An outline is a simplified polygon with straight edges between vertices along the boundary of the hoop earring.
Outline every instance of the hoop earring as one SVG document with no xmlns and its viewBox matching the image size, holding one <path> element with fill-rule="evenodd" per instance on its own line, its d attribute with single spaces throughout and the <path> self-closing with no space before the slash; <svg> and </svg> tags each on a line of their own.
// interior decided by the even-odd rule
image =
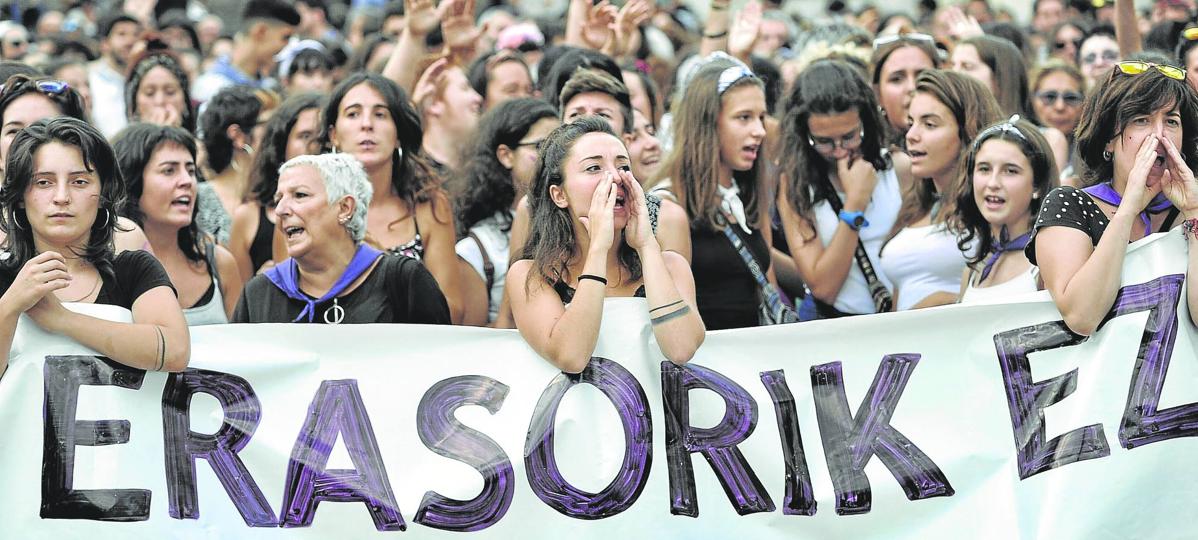
<svg viewBox="0 0 1198 540">
<path fill-rule="evenodd" d="M 14 227 L 21 231 L 25 230 L 25 227 L 21 226 L 19 222 L 19 217 L 16 211 L 17 210 L 13 210 L 11 214 L 12 220 Z"/>
<path fill-rule="evenodd" d="M 105 219 L 103 224 L 98 228 L 102 229 L 107 228 L 109 224 L 111 212 L 106 208 L 101 208 L 105 213 Z"/>
<path fill-rule="evenodd" d="M 1111 161 L 1112 157 L 1112 153 L 1108 151 L 1104 150 L 1102 154 L 1104 160 L 1107 161 Z"/>
</svg>

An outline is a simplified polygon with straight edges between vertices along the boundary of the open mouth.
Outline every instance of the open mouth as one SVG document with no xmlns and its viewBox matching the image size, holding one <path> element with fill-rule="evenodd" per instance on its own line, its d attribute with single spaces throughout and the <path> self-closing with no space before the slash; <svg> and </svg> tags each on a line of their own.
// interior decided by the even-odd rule
<svg viewBox="0 0 1198 540">
<path fill-rule="evenodd" d="M 750 144 L 742 147 L 742 151 L 748 156 L 755 159 L 758 153 L 760 146 L 759 144 Z"/>
<path fill-rule="evenodd" d="M 622 210 L 626 207 L 627 195 L 624 187 L 621 186 L 617 188 L 617 191 L 614 209 L 618 210 Z"/>
<path fill-rule="evenodd" d="M 283 229 L 286 239 L 290 240 L 295 238 L 304 232 L 306 230 L 302 227 L 296 226 L 288 226 Z"/>
<path fill-rule="evenodd" d="M 913 161 L 914 159 L 926 157 L 927 152 L 922 151 L 910 148 L 908 148 L 908 155 Z"/>
<path fill-rule="evenodd" d="M 190 210 L 192 202 L 191 196 L 182 196 L 172 200 L 170 204 L 172 208 L 176 208 Z"/>
<path fill-rule="evenodd" d="M 984 197 L 984 201 L 987 208 L 995 209 L 1000 208 L 1006 203 L 1006 199 L 999 196 L 993 195 L 989 195 Z"/>
</svg>

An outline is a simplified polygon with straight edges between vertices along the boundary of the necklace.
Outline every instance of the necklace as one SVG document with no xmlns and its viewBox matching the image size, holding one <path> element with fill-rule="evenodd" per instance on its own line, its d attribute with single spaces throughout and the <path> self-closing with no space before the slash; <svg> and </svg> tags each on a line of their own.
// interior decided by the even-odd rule
<svg viewBox="0 0 1198 540">
<path fill-rule="evenodd" d="M 74 303 L 81 302 L 89 297 L 98 290 L 101 280 L 98 276 L 88 293 L 77 299 L 73 300 L 69 300 L 59 299 L 63 302 Z"/>
<path fill-rule="evenodd" d="M 333 301 L 333 305 L 326 309 L 323 315 L 324 320 L 326 324 L 339 324 L 345 319 L 345 309 L 339 306 L 338 299 L 334 297 Z"/>
</svg>

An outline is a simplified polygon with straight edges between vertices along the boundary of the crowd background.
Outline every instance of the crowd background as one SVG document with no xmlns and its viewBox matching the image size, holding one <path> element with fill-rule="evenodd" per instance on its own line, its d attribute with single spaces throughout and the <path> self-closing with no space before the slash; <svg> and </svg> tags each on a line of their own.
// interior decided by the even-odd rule
<svg viewBox="0 0 1198 540">
<path fill-rule="evenodd" d="M 959 302 L 999 301 L 1013 293 L 1048 289 L 1073 331 L 1091 333 L 1111 306 L 1126 243 L 1174 227 L 1198 229 L 1198 188 L 1188 165 L 1198 152 L 1198 57 L 1195 1 L 1036 0 L 1017 13 L 985 0 L 911 2 L 909 7 L 870 2 L 661 1 L 318 0 L 14 1 L 0 15 L 0 161 L 5 166 L 0 218 L 6 253 L 1 261 L 0 342 L 8 343 L 20 313 L 133 366 L 180 370 L 189 356 L 187 325 L 233 322 L 445 323 L 517 328 L 540 354 L 566 371 L 583 370 L 596 341 L 605 297 L 644 296 L 662 354 L 681 364 L 702 344 L 704 331 L 929 307 Z M 71 301 L 120 304 L 134 311 L 134 324 L 92 325 L 60 308 Z"/>
</svg>

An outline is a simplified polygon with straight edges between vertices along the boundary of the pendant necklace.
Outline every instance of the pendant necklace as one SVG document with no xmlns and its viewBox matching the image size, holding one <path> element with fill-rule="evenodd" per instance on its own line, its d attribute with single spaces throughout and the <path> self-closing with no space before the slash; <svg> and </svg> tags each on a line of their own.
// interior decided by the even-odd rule
<svg viewBox="0 0 1198 540">
<path fill-rule="evenodd" d="M 333 301 L 333 305 L 328 308 L 324 311 L 323 318 L 326 324 L 339 324 L 345 319 L 345 309 L 339 306 L 338 299 L 334 297 Z"/>
</svg>

